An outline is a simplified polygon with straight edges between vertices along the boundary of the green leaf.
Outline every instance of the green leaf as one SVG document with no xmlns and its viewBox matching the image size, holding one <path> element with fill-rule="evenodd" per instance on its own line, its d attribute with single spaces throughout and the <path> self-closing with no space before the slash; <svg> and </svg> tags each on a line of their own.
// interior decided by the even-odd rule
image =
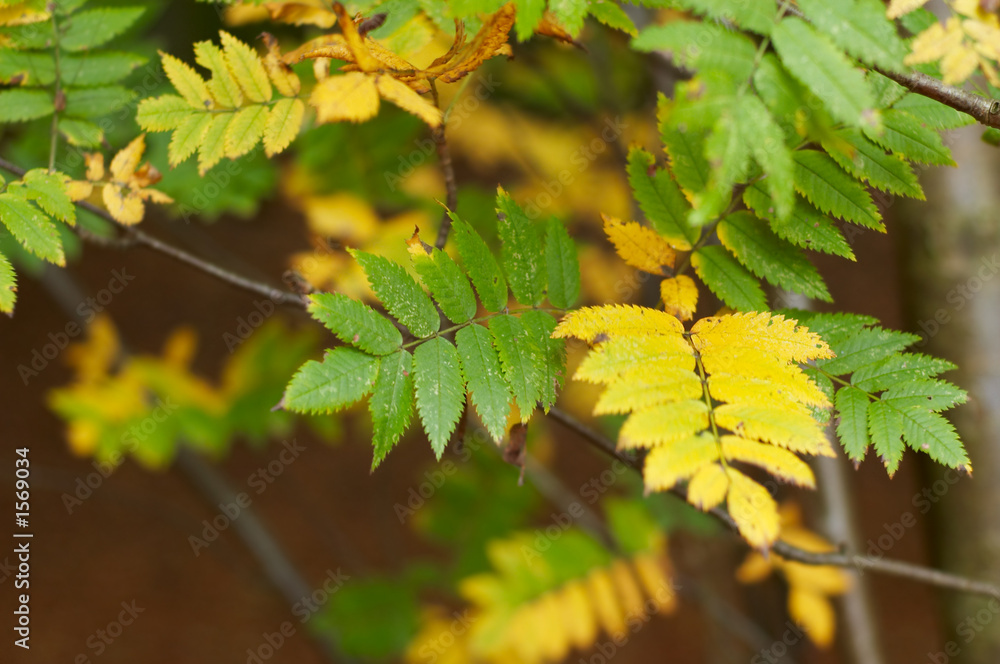
<svg viewBox="0 0 1000 664">
<path fill-rule="evenodd" d="M 411 375 L 412 355 L 405 350 L 398 351 L 381 359 L 369 406 L 373 423 L 373 441 L 374 453 L 372 471 L 376 468 L 395 445 L 406 429 L 412 416 L 414 403 L 413 379 Z"/>
<path fill-rule="evenodd" d="M 16 194 L 9 191 L 0 195 L 0 220 L 26 250 L 43 259 L 60 266 L 65 266 L 65 257 L 60 237 L 55 226 L 39 209 L 35 207 L 20 193 Z"/>
<path fill-rule="evenodd" d="M 754 183 L 744 190 L 743 201 L 757 216 L 768 221 L 773 232 L 779 237 L 799 247 L 832 254 L 855 260 L 854 253 L 841 232 L 829 217 L 823 214 L 804 201 L 797 197 L 790 216 L 783 220 L 778 219 L 772 208 L 770 196 L 760 187 L 760 183 Z"/>
<path fill-rule="evenodd" d="M 877 107 L 880 108 L 886 108 L 892 105 L 901 98 L 908 93 L 907 89 L 886 76 L 873 70 L 869 70 L 866 76 L 875 98 Z"/>
<path fill-rule="evenodd" d="M 104 116 L 121 109 L 131 103 L 135 93 L 121 86 L 109 86 L 86 88 L 65 88 L 66 102 L 65 112 L 67 116 L 86 118 L 95 118 Z"/>
<path fill-rule="evenodd" d="M 789 125 L 789 133 L 794 134 L 793 124 L 796 115 L 803 107 L 809 94 L 806 90 L 787 70 L 774 53 L 765 53 L 754 73 L 753 80 L 755 89 L 775 117 Z"/>
<path fill-rule="evenodd" d="M 927 164 L 955 166 L 949 149 L 945 146 L 939 133 L 933 129 L 924 125 L 914 116 L 906 112 L 892 108 L 883 113 L 883 131 L 880 133 L 870 128 L 865 128 L 865 134 L 874 142 L 911 160 Z"/>
<path fill-rule="evenodd" d="M 738 105 L 736 115 L 740 128 L 740 134 L 748 141 L 751 154 L 766 176 L 762 182 L 773 200 L 777 218 L 787 219 L 792 212 L 795 200 L 793 181 L 793 167 L 791 153 L 785 143 L 784 134 L 760 99 L 754 95 L 743 95 Z"/>
<path fill-rule="evenodd" d="M 903 433 L 903 419 L 899 411 L 883 401 L 874 401 L 868 407 L 868 423 L 869 433 L 876 452 L 881 457 L 890 477 L 896 472 L 903 453 L 904 447 L 902 439 Z"/>
<path fill-rule="evenodd" d="M 580 283 L 580 269 L 575 245 L 561 222 L 554 218 L 550 218 L 547 224 L 545 255 L 547 265 L 548 283 L 548 299 L 557 309 L 570 309 L 579 297 Z"/>
<path fill-rule="evenodd" d="M 863 75 L 856 69 L 839 48 L 833 45 L 828 37 L 797 17 L 786 17 L 773 29 L 771 38 L 780 58 L 789 71 L 821 100 L 834 117 L 849 125 L 860 126 L 871 124 L 875 121 L 873 96 Z"/>
<path fill-rule="evenodd" d="M 489 312 L 499 312 L 507 306 L 508 300 L 507 283 L 494 256 L 480 235 L 468 224 L 449 211 L 452 221 L 452 232 L 459 254 L 483 305 Z"/>
<path fill-rule="evenodd" d="M 73 226 L 76 221 L 76 209 L 66 190 L 67 183 L 69 179 L 66 175 L 58 172 L 50 173 L 45 169 L 34 169 L 27 172 L 23 179 L 28 197 L 51 216 Z"/>
<path fill-rule="evenodd" d="M 881 216 L 866 189 L 843 171 L 829 155 L 815 150 L 800 150 L 793 153 L 795 164 L 795 187 L 798 192 L 820 210 L 864 227 L 884 232 L 886 227 L 880 222 Z"/>
<path fill-rule="evenodd" d="M 932 377 L 944 372 L 957 368 L 954 364 L 945 360 L 917 353 L 894 354 L 875 363 L 869 364 L 853 372 L 851 379 L 852 384 L 863 390 L 873 392 L 887 389 L 903 381 Z"/>
<path fill-rule="evenodd" d="M 705 15 L 717 20 L 727 22 L 732 21 L 749 30 L 765 35 L 769 34 L 773 27 L 775 18 L 777 14 L 777 4 L 775 0 L 755 0 L 751 2 L 732 2 L 732 0 L 678 0 L 677 4 L 695 13 Z"/>
<path fill-rule="evenodd" d="M 436 457 L 440 459 L 462 414 L 465 401 L 465 389 L 458 352 L 452 343 L 440 337 L 435 337 L 417 346 L 414 352 L 414 373 L 417 410 Z"/>
<path fill-rule="evenodd" d="M 422 244 L 418 238 L 411 240 L 411 257 L 416 271 L 445 315 L 454 323 L 460 324 L 469 320 L 476 314 L 477 308 L 476 300 L 468 279 L 451 257 L 442 250 Z M 413 242 L 417 243 L 414 250 Z"/>
<path fill-rule="evenodd" d="M 757 280 L 747 272 L 725 248 L 720 246 L 707 246 L 699 249 L 692 254 L 691 263 L 699 277 L 715 295 L 728 305 L 740 311 L 767 311 L 768 307 L 765 295 Z"/>
<path fill-rule="evenodd" d="M 542 240 L 538 229 L 522 210 L 502 188 L 498 188 L 497 201 L 498 233 L 502 241 L 502 255 L 503 265 L 511 290 L 518 302 L 527 305 L 538 305 L 543 298 L 546 274 L 543 268 L 544 261 Z"/>
<path fill-rule="evenodd" d="M 837 390 L 835 404 L 839 419 L 837 425 L 837 433 L 848 457 L 857 464 L 863 460 L 871 441 L 869 437 L 867 409 L 871 401 L 865 392 L 857 388 L 848 386 Z"/>
<path fill-rule="evenodd" d="M 498 353 L 505 379 L 510 386 L 521 414 L 522 421 L 526 421 L 531 415 L 540 399 L 543 388 L 543 375 L 539 368 L 545 363 L 541 350 L 531 341 L 521 320 L 511 315 L 501 315 L 490 320 L 489 327 Z"/>
<path fill-rule="evenodd" d="M 861 131 L 855 128 L 847 128 L 836 132 L 837 142 L 830 137 L 822 142 L 822 146 L 833 159 L 845 170 L 856 178 L 863 179 L 877 189 L 918 199 L 924 201 L 924 193 L 911 166 L 898 155 L 890 154 L 864 137 Z"/>
<path fill-rule="evenodd" d="M 462 371 L 469 389 L 472 401 L 490 435 L 498 442 L 504 438 L 506 431 L 506 424 L 510 409 L 511 395 L 504 378 L 497 352 L 493 344 L 492 336 L 486 328 L 478 325 L 471 325 L 459 330 L 455 336 L 457 348 L 461 359 Z"/>
<path fill-rule="evenodd" d="M 518 41 L 521 42 L 528 40 L 532 35 L 536 27 L 543 17 L 546 7 L 546 0 L 516 0 L 517 7 L 515 23 L 515 30 Z"/>
<path fill-rule="evenodd" d="M 136 117 L 136 121 L 143 130 L 152 132 L 169 131 L 178 127 L 195 112 L 184 99 L 176 95 L 163 95 L 159 97 L 143 99 L 138 106 Z M 219 117 L 230 117 L 221 115 Z"/>
<path fill-rule="evenodd" d="M 652 227 L 679 249 L 684 250 L 689 249 L 698 237 L 698 231 L 687 224 L 687 218 L 691 210 L 691 206 L 684 197 L 668 170 L 656 168 L 654 156 L 639 147 L 633 147 L 628 154 L 627 167 L 628 179 L 639 207 Z"/>
<path fill-rule="evenodd" d="M 834 344 L 832 347 L 837 357 L 827 360 L 820 360 L 816 363 L 827 372 L 839 376 L 857 371 L 868 365 L 878 362 L 902 350 L 907 346 L 919 340 L 918 336 L 906 333 L 878 328 L 865 328 L 841 343 Z"/>
<path fill-rule="evenodd" d="M 51 52 L 28 52 L 5 48 L 0 50 L 0 82 L 7 84 L 33 87 L 51 85 L 55 79 L 55 64 Z"/>
<path fill-rule="evenodd" d="M 371 355 L 387 355 L 399 349 L 402 342 L 402 336 L 398 329 L 388 320 L 366 304 L 356 301 L 341 293 L 317 293 L 309 296 L 308 312 L 329 329 L 343 342 L 354 346 Z"/>
<path fill-rule="evenodd" d="M 736 212 L 726 217 L 717 227 L 718 236 L 723 245 L 751 272 L 777 286 L 825 301 L 832 300 L 823 280 L 814 266 L 793 246 L 774 235 L 763 221 L 746 212 Z"/>
<path fill-rule="evenodd" d="M 912 449 L 925 452 L 935 461 L 950 467 L 968 469 L 969 459 L 953 426 L 941 415 L 917 407 L 898 411 L 899 416 L 902 421 L 903 435 L 907 443 Z"/>
<path fill-rule="evenodd" d="M 711 168 L 703 153 L 707 136 L 705 132 L 691 130 L 687 131 L 674 130 L 666 126 L 661 119 L 660 124 L 661 137 L 670 162 L 670 169 L 679 184 L 690 196 L 703 191 L 708 187 L 711 172 Z M 689 233 L 699 234 L 697 229 L 691 229 Z"/>
<path fill-rule="evenodd" d="M 588 0 L 549 0 L 549 10 L 553 13 L 560 24 L 572 35 L 577 35 L 583 26 L 584 19 L 587 13 L 589 3 Z"/>
<path fill-rule="evenodd" d="M 104 51 L 106 52 L 90 53 L 83 55 L 69 55 L 61 58 L 60 63 L 63 85 L 84 87 L 106 85 L 119 81 L 140 66 L 147 62 L 146 58 L 137 54 L 124 52 Z"/>
<path fill-rule="evenodd" d="M 122 33 L 135 23 L 145 10 L 141 7 L 122 7 L 120 8 L 99 8 L 78 12 L 65 19 L 61 27 L 63 34 L 60 40 L 60 48 L 67 51 L 80 51 L 100 46 Z"/>
<path fill-rule="evenodd" d="M 383 257 L 352 249 L 350 253 L 358 262 L 364 270 L 373 291 L 377 294 L 389 313 L 405 326 L 417 337 L 424 338 L 438 331 L 440 324 L 440 316 L 430 299 L 413 278 L 402 266 Z"/>
<path fill-rule="evenodd" d="M 554 339 L 550 337 L 557 325 L 557 321 L 553 316 L 546 312 L 535 310 L 528 310 L 521 313 L 521 320 L 530 338 L 541 351 L 544 361 L 539 369 L 542 374 L 541 379 L 541 395 L 539 400 L 543 409 L 547 414 L 551 406 L 555 404 L 559 388 L 563 385 L 566 366 L 566 357 L 565 342 L 560 339 Z"/>
<path fill-rule="evenodd" d="M 798 6 L 816 28 L 831 38 L 835 44 L 857 59 L 886 70 L 900 71 L 904 69 L 903 60 L 909 51 L 897 32 L 894 23 L 886 19 L 886 8 L 882 0 L 799 0 Z"/>
<path fill-rule="evenodd" d="M 642 52 L 661 51 L 670 52 L 676 64 L 688 70 L 721 72 L 729 76 L 735 81 L 744 81 L 752 75 L 756 50 L 754 43 L 746 36 L 738 32 L 731 32 L 716 24 L 707 22 L 678 20 L 662 25 L 657 25 L 645 28 L 631 43 L 634 49 Z"/>
<path fill-rule="evenodd" d="M 16 277 L 14 270 L 8 259 L 0 252 L 0 312 L 12 314 L 16 300 L 16 292 L 17 288 Z"/>
<path fill-rule="evenodd" d="M 968 396 L 965 391 L 943 380 L 931 379 L 916 379 L 895 384 L 881 396 L 883 400 L 900 409 L 918 408 L 935 412 L 951 408 L 968 400 Z"/>
<path fill-rule="evenodd" d="M 595 0 L 590 3 L 589 10 L 590 15 L 606 26 L 626 33 L 633 37 L 637 35 L 637 29 L 631 18 L 626 14 L 624 10 L 611 0 Z"/>
<path fill-rule="evenodd" d="M 338 347 L 328 352 L 322 362 L 311 360 L 302 365 L 287 386 L 282 402 L 283 408 L 302 413 L 328 413 L 341 410 L 364 398 L 371 391 L 379 369 L 379 358 L 348 347 Z"/>
<path fill-rule="evenodd" d="M 893 104 L 893 108 L 910 114 L 925 125 L 941 130 L 954 129 L 975 124 L 975 119 L 970 116 L 926 96 L 913 93 L 909 93 Z"/>
<path fill-rule="evenodd" d="M 42 90 L 11 89 L 0 91 L 0 123 L 22 122 L 51 115 L 54 111 L 54 107 L 51 95 L 48 91 Z"/>
<path fill-rule="evenodd" d="M 58 129 L 66 138 L 71 145 L 87 148 L 99 147 L 102 143 L 104 136 L 104 132 L 99 126 L 92 122 L 87 120 L 68 118 L 59 118 Z"/>
<path fill-rule="evenodd" d="M 839 354 L 841 345 L 861 332 L 864 327 L 874 325 L 878 323 L 877 319 L 864 315 L 844 313 L 817 313 L 798 310 L 788 312 L 789 316 L 798 320 L 812 332 L 818 334 L 829 344 L 835 353 Z"/>
</svg>

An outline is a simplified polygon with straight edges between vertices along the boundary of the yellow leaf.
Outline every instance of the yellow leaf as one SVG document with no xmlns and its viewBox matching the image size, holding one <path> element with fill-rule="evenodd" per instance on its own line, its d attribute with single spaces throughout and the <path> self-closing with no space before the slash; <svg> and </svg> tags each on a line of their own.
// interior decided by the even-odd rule
<svg viewBox="0 0 1000 664">
<path fill-rule="evenodd" d="M 665 491 L 671 489 L 680 481 L 688 479 L 708 464 L 716 464 L 719 459 L 718 445 L 711 434 L 703 433 L 670 444 L 655 446 L 646 457 L 643 474 L 645 486 L 654 491 Z"/>
<path fill-rule="evenodd" d="M 646 553 L 635 556 L 632 561 L 641 583 L 650 599 L 654 602 L 658 612 L 664 613 L 673 611 L 676 606 L 676 596 L 668 572 L 668 560 L 665 555 L 657 553 Z"/>
<path fill-rule="evenodd" d="M 144 200 L 159 204 L 168 204 L 174 202 L 170 196 L 158 190 L 146 188 L 135 190 L 137 195 Z"/>
<path fill-rule="evenodd" d="M 199 174 L 203 175 L 223 158 L 225 154 L 225 137 L 230 123 L 235 115 L 231 113 L 219 113 L 214 117 L 209 125 L 205 130 L 198 148 L 199 152 L 198 158 L 199 168 Z"/>
<path fill-rule="evenodd" d="M 917 36 L 911 44 L 911 52 L 904 60 L 904 64 L 911 65 L 936 61 L 943 57 L 949 52 L 961 46 L 963 35 L 960 21 L 953 17 L 947 21 L 946 26 L 936 22 Z"/>
<path fill-rule="evenodd" d="M 317 121 L 322 122 L 333 122 L 342 121 L 361 122 L 369 119 L 377 114 L 379 107 L 379 96 L 373 77 L 359 72 L 352 72 L 328 78 L 315 87 L 309 101 L 317 110 Z"/>
<path fill-rule="evenodd" d="M 703 400 L 687 400 L 654 407 L 633 413 L 623 425 L 620 432 L 619 447 L 625 449 L 662 445 L 685 439 L 709 427 L 708 407 Z"/>
<path fill-rule="evenodd" d="M 628 264 L 641 270 L 654 274 L 663 274 L 663 267 L 672 268 L 675 262 L 676 254 L 668 242 L 654 231 L 635 222 L 622 223 L 619 219 L 602 214 L 605 232 L 614 245 L 619 256 Z"/>
<path fill-rule="evenodd" d="M 770 443 L 783 447 L 792 451 L 824 456 L 835 456 L 824 430 L 816 420 L 802 413 L 789 411 L 785 409 L 753 405 L 735 404 L 724 404 L 717 407 L 714 412 L 716 424 L 743 437 Z"/>
<path fill-rule="evenodd" d="M 619 414 L 676 401 L 699 398 L 703 393 L 703 387 L 700 379 L 694 372 L 670 367 L 657 372 L 649 379 L 638 378 L 633 375 L 613 383 L 604 391 L 594 408 L 594 415 Z M 644 369 L 643 364 L 636 369 Z"/>
<path fill-rule="evenodd" d="M 250 151 L 260 140 L 264 133 L 268 118 L 269 108 L 262 105 L 253 105 L 241 109 L 234 114 L 227 127 L 224 140 L 225 155 L 231 159 L 237 158 Z"/>
<path fill-rule="evenodd" d="M 947 85 L 954 85 L 961 84 L 975 72 L 979 65 L 979 56 L 975 50 L 963 45 L 959 45 L 944 56 L 941 60 L 940 65 L 943 76 L 942 81 Z"/>
<path fill-rule="evenodd" d="M 598 627 L 585 586 L 578 580 L 571 580 L 558 592 L 561 618 L 570 643 L 577 649 L 584 650 L 596 641 Z"/>
<path fill-rule="evenodd" d="M 896 19 L 923 6 L 929 0 L 890 0 L 887 12 L 887 17 L 891 19 Z"/>
<path fill-rule="evenodd" d="M 835 618 L 833 608 L 828 600 L 823 595 L 792 587 L 789 592 L 789 614 L 793 621 L 802 625 L 811 640 L 819 646 L 825 648 L 832 644 L 835 628 Z"/>
<path fill-rule="evenodd" d="M 121 350 L 120 340 L 113 322 L 106 314 L 98 314 L 87 328 L 87 336 L 84 342 L 71 345 L 66 351 L 66 363 L 74 369 L 78 382 L 85 384 L 97 383 L 106 376 L 117 361 Z"/>
<path fill-rule="evenodd" d="M 263 4 L 273 21 L 288 23 L 294 25 L 313 25 L 325 29 L 331 28 L 337 21 L 337 15 L 332 12 L 320 3 L 294 2 L 274 2 Z"/>
<path fill-rule="evenodd" d="M 262 36 L 268 50 L 263 59 L 263 64 L 271 81 L 280 94 L 287 97 L 293 97 L 298 95 L 301 89 L 301 83 L 299 77 L 282 59 L 277 40 L 266 31 Z"/>
<path fill-rule="evenodd" d="M 409 87 L 388 75 L 379 75 L 376 80 L 376 86 L 381 97 L 393 103 L 408 112 L 416 116 L 433 128 L 439 127 L 443 120 L 443 115 L 440 109 L 422 97 Z"/>
<path fill-rule="evenodd" d="M 159 51 L 164 70 L 173 86 L 190 106 L 204 110 L 214 105 L 205 80 L 190 66 L 178 59 L 166 53 Z"/>
<path fill-rule="evenodd" d="M 729 468 L 726 472 L 729 479 L 729 488 L 727 496 L 728 511 L 733 518 L 741 535 L 751 545 L 760 549 L 766 549 L 776 540 L 780 531 L 780 525 L 777 504 L 764 487 L 737 470 Z"/>
<path fill-rule="evenodd" d="M 764 400 L 776 399 L 823 408 L 830 407 L 829 399 L 802 370 L 798 365 L 777 362 L 765 352 L 754 348 L 742 348 L 730 349 L 719 346 L 701 354 L 702 362 L 709 375 L 709 388 L 713 398 L 730 403 L 759 403 Z"/>
<path fill-rule="evenodd" d="M 263 103 L 271 100 L 273 93 L 269 78 L 261 60 L 256 51 L 227 32 L 220 30 L 220 35 L 226 64 L 248 100 L 257 103 Z"/>
<path fill-rule="evenodd" d="M 554 338 L 576 337 L 591 343 L 601 335 L 611 338 L 622 336 L 679 335 L 685 330 L 677 318 L 662 311 L 631 305 L 605 305 L 596 307 L 588 307 L 573 312 L 564 317 L 552 334 Z"/>
<path fill-rule="evenodd" d="M 681 337 L 618 337 L 602 343 L 583 360 L 574 375 L 574 379 L 595 383 L 611 383 L 621 380 L 639 380 L 655 376 L 659 371 L 677 369 L 684 371 L 693 371 L 695 367 L 695 359 L 691 350 Z"/>
<path fill-rule="evenodd" d="M 830 358 L 834 356 L 828 345 L 817 335 L 804 327 L 797 327 L 798 321 L 767 313 L 755 313 L 751 312 L 704 318 L 696 322 L 691 330 L 692 345 L 699 351 L 710 351 L 713 347 L 722 346 L 728 348 L 739 347 L 756 348 L 784 362 L 805 362 L 815 359 Z"/>
<path fill-rule="evenodd" d="M 67 184 L 66 192 L 70 199 L 75 202 L 84 200 L 90 197 L 93 192 L 93 183 L 88 181 L 70 180 Z"/>
<path fill-rule="evenodd" d="M 713 464 L 703 467 L 693 476 L 687 487 L 687 500 L 694 506 L 706 511 L 716 506 L 724 500 L 729 487 L 729 481 L 726 470 L 720 464 Z"/>
<path fill-rule="evenodd" d="M 112 182 L 105 185 L 103 189 L 103 200 L 110 215 L 119 222 L 126 225 L 134 225 L 143 219 L 145 206 L 141 198 L 132 190 L 119 184 Z"/>
<path fill-rule="evenodd" d="M 112 181 L 122 183 L 127 183 L 131 178 L 138 166 L 144 153 L 145 147 L 145 135 L 141 134 L 115 155 L 110 166 L 110 177 Z"/>
<path fill-rule="evenodd" d="M 615 595 L 615 587 L 606 569 L 595 569 L 587 577 L 586 581 L 598 620 L 604 630 L 612 636 L 624 634 L 626 629 L 625 617 Z"/>
<path fill-rule="evenodd" d="M 241 106 L 243 102 L 243 92 L 230 70 L 223 52 L 219 47 L 209 41 L 202 41 L 194 44 L 196 62 L 212 72 L 212 79 L 208 81 L 207 86 L 215 102 L 219 106 L 227 108 L 235 108 Z"/>
<path fill-rule="evenodd" d="M 305 104 L 299 99 L 281 99 L 271 108 L 264 131 L 264 144 L 266 156 L 271 157 L 283 151 L 295 139 L 301 127 L 305 109 Z"/>
<path fill-rule="evenodd" d="M 479 68 L 485 60 L 505 52 L 509 31 L 513 27 L 515 18 L 515 3 L 509 2 L 485 21 L 473 40 L 463 47 L 449 51 L 445 58 L 439 58 L 425 70 L 426 75 L 445 83 L 457 81 Z"/>
<path fill-rule="evenodd" d="M 638 616 L 642 614 L 644 609 L 644 598 L 631 567 L 626 560 L 619 558 L 614 561 L 610 568 L 610 574 L 621 601 L 622 608 L 626 616 Z"/>
<path fill-rule="evenodd" d="M 99 153 L 84 153 L 84 159 L 86 166 L 86 179 L 92 182 L 96 182 L 104 179 L 105 173 L 105 164 L 103 154 Z"/>
<path fill-rule="evenodd" d="M 51 16 L 50 13 L 37 8 L 37 3 L 21 2 L 16 2 L 12 3 L 0 3 L 0 26 L 20 26 L 49 20 Z"/>
<path fill-rule="evenodd" d="M 686 275 L 680 275 L 673 278 L 664 279 L 660 285 L 661 299 L 667 312 L 677 317 L 682 321 L 692 320 L 696 310 L 699 296 L 697 287 L 692 279 Z"/>
<path fill-rule="evenodd" d="M 332 7 L 337 16 L 342 33 L 353 60 L 363 72 L 373 72 L 379 69 L 379 63 L 369 50 L 364 39 L 359 33 L 356 25 L 341 4 L 337 2 Z"/>
<path fill-rule="evenodd" d="M 756 551 L 751 551 L 737 570 L 735 574 L 737 580 L 742 583 L 753 583 L 761 581 L 769 576 L 774 567 L 763 555 Z"/>
<path fill-rule="evenodd" d="M 782 448 L 730 435 L 722 435 L 721 442 L 723 455 L 727 461 L 734 461 L 754 465 L 783 480 L 805 487 L 815 488 L 815 477 L 810 467 L 796 455 Z"/>
</svg>

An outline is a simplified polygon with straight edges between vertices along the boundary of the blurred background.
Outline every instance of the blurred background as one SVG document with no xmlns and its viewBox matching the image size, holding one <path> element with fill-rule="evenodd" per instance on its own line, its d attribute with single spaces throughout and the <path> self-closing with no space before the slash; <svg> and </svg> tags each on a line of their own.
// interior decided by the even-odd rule
<svg viewBox="0 0 1000 664">
<path fill-rule="evenodd" d="M 10 648 L 14 662 L 464 662 L 457 643 L 469 622 L 468 579 L 496 573 L 524 542 L 562 564 L 578 566 L 632 552 L 627 541 L 609 545 L 629 523 L 668 551 L 676 602 L 631 631 L 623 646 L 602 633 L 591 650 L 572 650 L 568 662 L 856 662 L 994 661 L 1000 631 L 990 615 L 966 642 L 960 624 L 989 610 L 982 598 L 957 597 L 911 581 L 869 574 L 854 579 L 855 594 L 837 600 L 837 637 L 826 649 L 792 632 L 781 576 L 746 585 L 733 575 L 747 554 L 744 544 L 692 508 L 668 495 L 645 498 L 637 475 L 608 472 L 610 461 L 557 422 L 535 419 L 529 428 L 526 476 L 473 426 L 464 448 L 450 448 L 440 464 L 416 429 L 370 474 L 370 425 L 364 405 L 338 416 L 299 418 L 270 411 L 295 368 L 333 342 L 303 311 L 255 297 L 146 248 L 105 246 L 66 236 L 71 265 L 63 271 L 23 258 L 16 316 L 0 321 L 0 465 L 13 470 L 16 448 L 31 449 L 31 652 Z M 954 485 L 909 453 L 892 480 L 872 457 L 855 470 L 844 457 L 817 472 L 822 492 L 786 491 L 781 497 L 799 504 L 807 527 L 853 550 L 954 569 L 978 578 L 997 578 L 997 423 L 1000 280 L 990 281 L 997 251 L 996 153 L 972 126 L 947 137 L 961 168 L 924 170 L 928 202 L 912 205 L 882 197 L 889 234 L 866 231 L 849 238 L 858 262 L 815 255 L 839 310 L 876 316 L 884 326 L 922 334 L 921 351 L 948 357 L 964 368 L 948 377 L 971 392 L 971 402 L 955 413 L 977 472 Z M 629 52 L 625 36 L 592 23 L 579 38 L 587 50 L 545 39 L 514 45 L 514 59 L 496 58 L 469 80 L 442 93 L 452 109 L 448 132 L 459 185 L 458 213 L 494 241 L 493 197 L 500 182 L 531 215 L 560 217 L 580 243 L 584 302 L 655 303 L 657 290 L 615 257 L 601 230 L 600 214 L 636 218 L 623 161 L 630 144 L 659 153 L 655 125 L 656 91 L 669 91 L 678 74 L 663 59 Z M 368 296 L 366 282 L 343 248 L 358 247 L 402 261 L 413 227 L 434 236 L 445 192 L 430 136 L 418 120 L 387 105 L 375 120 L 361 125 L 325 125 L 302 135 L 286 156 L 268 161 L 259 152 L 199 176 L 192 160 L 171 171 L 166 164 L 166 134 L 149 135 L 147 158 L 165 174 L 160 186 L 177 204 L 150 211 L 141 229 L 243 275 L 280 286 L 300 279 L 358 297 Z M 216 37 L 222 26 L 251 44 L 262 29 L 253 10 L 223 12 L 197 3 L 146 2 L 144 17 L 116 43 L 149 58 L 127 84 L 143 97 L 164 92 L 157 48 L 191 62 L 191 43 Z M 45 163 L 48 135 L 29 124 L 3 126 L 2 157 L 30 168 Z M 588 419 L 595 392 L 570 382 L 559 404 L 576 417 Z M 572 531 L 543 552 L 536 542 L 576 504 L 586 507 Z M 127 112 L 105 134 L 115 151 L 139 132 Z M 268 25 L 287 50 L 319 30 Z M 9 547 L 0 557 L 5 616 L 15 591 Z M 120 370 L 124 352 L 134 379 L 97 390 L 98 378 Z M 429 27 L 411 50 L 438 54 L 448 47 Z M 117 465 L 107 441 L 137 440 L 135 453 Z M 950 639 L 962 644 L 961 658 L 939 659 Z M 698 315 L 710 314 L 719 304 L 704 298 Z M 80 221 L 99 235 L 105 230 L 96 218 Z M 66 151 L 65 170 L 83 169 Z M 597 422 L 612 437 L 617 422 Z"/>
</svg>

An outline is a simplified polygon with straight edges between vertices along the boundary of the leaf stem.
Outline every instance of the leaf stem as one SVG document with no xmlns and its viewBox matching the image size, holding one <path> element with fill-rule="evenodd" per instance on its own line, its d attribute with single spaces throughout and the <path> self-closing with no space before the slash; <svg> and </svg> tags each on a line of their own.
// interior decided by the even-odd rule
<svg viewBox="0 0 1000 664">
<path fill-rule="evenodd" d="M 59 114 L 65 102 L 61 84 L 61 64 L 59 27 L 57 17 L 57 7 L 55 2 L 49 2 L 46 7 L 50 13 L 53 33 L 54 81 L 54 96 L 53 100 L 54 108 L 50 132 L 50 146 L 48 164 L 48 172 L 54 172 L 59 136 L 58 128 Z"/>
</svg>

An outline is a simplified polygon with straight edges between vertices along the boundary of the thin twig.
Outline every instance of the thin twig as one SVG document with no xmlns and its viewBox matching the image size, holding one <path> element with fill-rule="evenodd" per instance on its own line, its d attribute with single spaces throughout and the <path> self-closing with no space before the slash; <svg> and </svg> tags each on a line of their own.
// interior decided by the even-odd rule
<svg viewBox="0 0 1000 664">
<path fill-rule="evenodd" d="M 789 560 L 812 565 L 828 565 L 842 567 L 852 567 L 862 572 L 868 570 L 892 576 L 897 576 L 931 585 L 1000 599 L 1000 586 L 923 566 L 896 560 L 841 552 L 816 553 L 804 550 L 780 540 L 771 547 L 771 551 Z M 559 408 L 552 407 L 547 415 L 576 432 L 595 448 L 618 459 L 634 470 L 641 472 L 641 462 L 618 451 L 612 441 Z M 735 521 L 725 510 L 715 508 L 708 511 L 711 515 L 735 531 L 737 527 Z M 686 491 L 676 488 L 670 491 L 686 501 Z"/>
<path fill-rule="evenodd" d="M 273 287 L 235 273 L 152 236 L 135 227 L 123 227 L 105 210 L 85 201 L 77 201 L 76 205 L 108 221 L 123 231 L 124 237 L 105 238 L 86 231 L 77 225 L 76 230 L 82 239 L 106 246 L 123 249 L 135 246 L 143 246 L 168 256 L 198 269 L 223 281 L 250 292 L 267 297 L 276 303 L 306 307 L 309 302 L 303 295 Z M 24 177 L 26 170 L 0 157 L 0 168 Z"/>
<path fill-rule="evenodd" d="M 447 211 L 454 211 L 457 205 L 457 184 L 449 146 L 446 138 L 444 125 L 432 131 L 432 135 L 435 142 L 440 168 L 445 181 L 447 210 L 443 214 L 435 246 L 439 249 L 443 249 L 451 229 L 451 218 Z"/>
</svg>

